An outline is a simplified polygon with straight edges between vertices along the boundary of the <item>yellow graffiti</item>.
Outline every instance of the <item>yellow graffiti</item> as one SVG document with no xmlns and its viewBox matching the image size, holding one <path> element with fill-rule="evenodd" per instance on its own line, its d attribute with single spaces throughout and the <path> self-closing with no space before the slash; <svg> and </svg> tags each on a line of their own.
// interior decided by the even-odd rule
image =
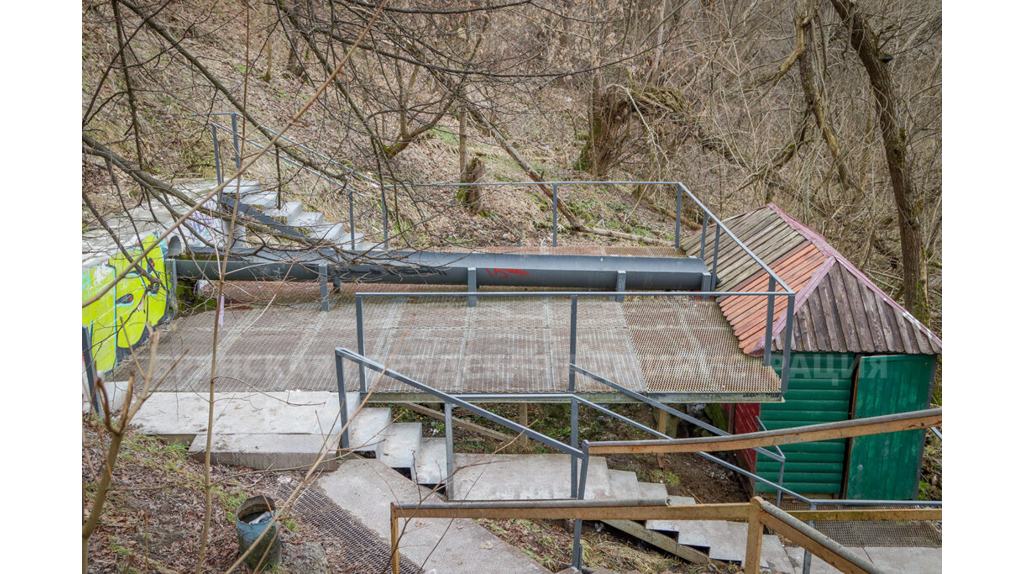
<svg viewBox="0 0 1024 574">
<path fill-rule="evenodd" d="M 114 325 L 115 321 L 115 290 L 111 289 L 100 299 L 83 308 L 83 325 L 89 329 L 93 356 L 97 371 L 106 371 L 113 367 L 115 363 Z M 83 302 L 96 294 L 103 288 L 110 284 L 114 276 L 114 269 L 106 265 L 97 265 L 82 274 L 83 283 L 82 292 Z"/>
<path fill-rule="evenodd" d="M 154 326 L 168 318 L 168 293 L 169 281 L 164 260 L 166 245 L 161 244 L 148 254 L 142 265 L 147 273 L 159 281 L 155 283 L 136 271 L 129 272 L 102 298 L 83 309 L 83 325 L 90 330 L 91 344 L 97 371 L 110 370 L 118 361 L 130 355 L 130 350 L 146 340 L 148 331 L 147 325 Z M 83 273 L 83 300 L 93 296 L 112 281 L 113 277 L 128 268 L 131 260 L 122 253 L 110 258 L 106 264 L 96 266 Z M 157 241 L 157 237 L 150 235 L 143 240 L 142 246 L 127 250 L 132 259 Z"/>
</svg>

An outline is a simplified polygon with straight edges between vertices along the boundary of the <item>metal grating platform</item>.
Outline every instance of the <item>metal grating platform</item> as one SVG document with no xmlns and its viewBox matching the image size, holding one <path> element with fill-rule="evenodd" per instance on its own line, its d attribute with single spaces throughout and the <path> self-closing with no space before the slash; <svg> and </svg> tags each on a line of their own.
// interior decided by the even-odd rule
<svg viewBox="0 0 1024 574">
<path fill-rule="evenodd" d="M 368 298 L 363 301 L 366 356 L 417 380 L 450 393 L 564 393 L 568 384 L 570 305 L 569 298 L 479 298 L 476 307 L 466 307 L 464 297 L 419 298 Z M 580 298 L 578 309 L 577 365 L 637 392 L 656 395 L 669 402 L 773 401 L 780 398 L 781 380 L 759 359 L 743 355 L 729 326 L 713 300 L 694 297 L 644 298 L 627 296 L 621 304 L 609 298 Z M 315 303 L 262 307 L 240 307 L 226 311 L 218 348 L 217 391 L 337 390 L 333 348 L 342 347 L 358 350 L 353 287 L 332 295 L 332 310 L 322 313 Z M 164 392 L 208 389 L 214 314 L 209 312 L 174 320 L 174 330 L 162 334 L 156 373 L 161 374 L 188 349 L 188 354 L 160 388 Z M 383 401 L 426 400 L 406 385 L 367 370 L 367 382 Z M 576 377 L 579 391 L 597 400 L 614 401 L 624 397 L 582 375 Z M 358 389 L 358 368 L 348 361 L 345 372 L 347 390 Z M 359 292 L 397 290 L 393 285 L 359 285 Z M 125 380 L 130 362 L 113 373 L 113 380 Z"/>
<path fill-rule="evenodd" d="M 941 522 L 919 521 L 815 521 L 815 528 L 830 538 L 844 546 L 851 547 L 919 547 L 942 548 Z M 807 505 L 799 501 L 787 499 L 782 503 L 785 510 L 808 509 Z M 828 510 L 849 508 L 839 505 L 820 504 L 817 508 L 821 510 Z M 879 505 L 870 508 L 908 508 L 905 506 L 891 506 Z"/>
<path fill-rule="evenodd" d="M 324 543 L 331 546 L 331 556 L 341 556 L 345 560 L 344 564 L 330 564 L 339 571 L 364 574 L 377 574 L 390 570 L 391 547 L 389 542 L 381 538 L 348 512 L 337 505 L 316 486 L 307 487 L 295 502 L 292 513 L 301 520 L 303 525 L 311 528 L 314 534 L 323 539 Z M 420 567 L 402 555 L 400 561 L 400 574 L 417 574 L 423 571 Z M 290 489 L 279 488 L 276 497 L 280 500 L 285 500 L 291 493 Z"/>
</svg>

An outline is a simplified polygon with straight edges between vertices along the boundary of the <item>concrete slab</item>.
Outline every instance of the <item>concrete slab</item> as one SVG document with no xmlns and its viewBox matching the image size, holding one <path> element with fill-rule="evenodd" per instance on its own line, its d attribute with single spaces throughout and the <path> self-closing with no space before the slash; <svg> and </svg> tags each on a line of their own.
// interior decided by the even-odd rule
<svg viewBox="0 0 1024 574">
<path fill-rule="evenodd" d="M 834 574 L 842 572 L 819 558 L 812 556 L 810 572 L 813 574 Z M 786 546 L 785 549 L 787 554 L 790 558 L 796 572 L 802 572 L 804 549 L 800 547 Z M 849 550 L 871 561 L 871 559 L 863 548 L 852 547 L 848 547 Z"/>
<path fill-rule="evenodd" d="M 295 227 L 309 227 L 323 224 L 324 220 L 322 212 L 305 212 L 303 211 L 289 218 L 288 224 Z"/>
<path fill-rule="evenodd" d="M 235 434 L 231 435 L 217 434 L 211 443 L 211 460 L 217 464 L 250 467 L 260 469 L 308 469 L 317 459 L 322 449 L 336 450 L 339 440 L 338 435 L 327 437 L 309 434 Z M 199 433 L 190 446 L 189 453 L 198 457 L 204 456 L 206 451 L 206 433 Z M 331 452 L 319 468 L 326 470 L 332 470 L 338 467 L 336 454 Z"/>
<path fill-rule="evenodd" d="M 794 566 L 778 536 L 774 535 L 765 535 L 762 539 L 762 551 L 759 566 L 762 571 L 767 571 L 773 574 L 797 574 L 797 570 Z M 745 567 L 745 559 L 740 564 Z"/>
<path fill-rule="evenodd" d="M 376 452 L 378 446 L 385 438 L 387 429 L 392 423 L 391 409 L 376 407 L 372 408 L 364 407 L 350 424 L 350 445 L 355 452 Z"/>
<path fill-rule="evenodd" d="M 895 574 L 936 574 L 942 572 L 942 548 L 904 547 L 866 547 L 862 550 L 867 554 L 872 563 L 884 571 Z"/>
<path fill-rule="evenodd" d="M 615 498 L 622 499 L 640 499 L 640 493 L 638 481 L 635 472 L 609 469 L 610 491 Z"/>
<path fill-rule="evenodd" d="M 442 438 L 434 437 L 423 437 L 416 461 L 416 475 L 418 483 L 426 485 L 436 485 L 444 482 L 447 472 L 446 440 Z"/>
<path fill-rule="evenodd" d="M 668 496 L 667 489 L 663 483 L 656 483 L 640 482 L 638 486 L 641 498 L 645 500 L 653 500 L 664 501 L 665 504 L 668 504 Z"/>
<path fill-rule="evenodd" d="M 376 452 L 377 446 L 384 438 L 384 431 L 392 422 L 391 412 L 389 408 L 364 406 L 360 411 L 359 392 L 346 392 L 346 406 L 348 410 L 350 443 L 356 452 Z M 316 425 L 315 434 L 340 434 L 341 426 L 337 392 L 323 391 L 304 391 L 294 390 L 288 392 L 287 402 L 292 406 L 313 408 Z"/>
<path fill-rule="evenodd" d="M 746 542 L 748 534 L 748 526 L 744 523 L 719 521 L 711 530 L 719 533 L 711 537 L 711 545 L 709 549 L 709 557 L 718 560 L 740 562 L 744 559 L 746 551 Z M 685 543 L 681 540 L 686 534 L 685 529 L 680 531 L 679 536 L 680 545 Z"/>
<path fill-rule="evenodd" d="M 403 533 L 400 543 L 400 551 L 403 556 L 422 566 L 425 571 L 435 567 L 440 574 L 476 574 L 482 572 L 497 574 L 549 574 L 548 570 L 531 560 L 527 555 L 505 543 L 471 520 L 411 519 L 400 524 Z M 356 458 L 343 461 L 338 470 L 322 475 L 317 484 L 337 504 L 352 514 L 385 540 L 390 540 L 390 505 L 392 501 L 407 503 L 429 502 L 439 503 L 444 501 L 426 489 L 415 485 L 396 472 L 377 460 Z"/>
<path fill-rule="evenodd" d="M 416 480 L 415 474 L 416 458 L 422 438 L 422 423 L 393 423 L 388 428 L 383 440 L 377 447 L 377 459 L 392 468 L 400 468 L 409 469 L 414 481 Z"/>
<path fill-rule="evenodd" d="M 283 391 L 260 393 L 238 392 L 220 392 L 215 394 L 215 434 L 312 434 L 317 436 L 340 433 L 338 393 Z M 160 436 L 190 439 L 196 435 L 207 430 L 208 404 L 207 394 L 190 392 L 160 392 L 152 395 L 142 407 L 133 422 L 141 427 L 142 432 Z M 350 426 L 351 444 L 365 446 L 360 450 L 375 450 L 375 444 L 381 440 L 380 433 L 391 421 L 390 408 L 364 408 Z"/>
<path fill-rule="evenodd" d="M 560 454 L 521 455 L 462 454 L 455 453 L 455 476 L 452 481 L 454 500 L 533 500 L 567 499 L 571 496 L 570 456 Z M 612 499 L 606 459 L 600 457 L 591 457 L 586 486 L 586 499 Z"/>
<path fill-rule="evenodd" d="M 277 219 L 289 225 L 292 219 L 302 212 L 302 202 L 285 202 L 280 209 L 269 209 L 264 211 L 264 215 Z"/>
</svg>

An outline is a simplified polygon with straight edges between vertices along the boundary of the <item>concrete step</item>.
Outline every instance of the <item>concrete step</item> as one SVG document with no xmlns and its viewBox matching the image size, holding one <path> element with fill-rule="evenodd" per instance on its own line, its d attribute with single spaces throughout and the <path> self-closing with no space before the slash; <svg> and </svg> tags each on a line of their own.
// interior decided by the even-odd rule
<svg viewBox="0 0 1024 574">
<path fill-rule="evenodd" d="M 618 499 L 640 499 L 640 495 L 639 484 L 635 472 L 609 469 L 609 474 L 610 490 L 613 496 Z"/>
<path fill-rule="evenodd" d="M 343 248 L 351 249 L 351 244 L 354 237 L 358 249 L 364 237 L 361 233 L 352 234 L 345 231 L 345 227 L 343 223 L 334 223 L 328 222 L 302 228 L 308 231 L 310 239 L 327 242 L 334 244 L 339 244 Z"/>
<path fill-rule="evenodd" d="M 294 227 L 299 227 L 304 228 L 321 225 L 324 223 L 323 214 L 319 212 L 305 212 L 303 211 L 289 218 L 288 224 Z"/>
<path fill-rule="evenodd" d="M 316 461 L 325 448 L 328 452 L 319 469 L 332 470 L 338 467 L 336 452 L 340 436 L 334 435 L 326 437 L 312 434 L 260 434 L 216 434 L 211 444 L 211 459 L 213 463 L 218 464 L 250 467 L 260 469 L 307 469 Z M 189 454 L 198 457 L 205 455 L 207 437 L 207 433 L 199 433 L 189 448 Z"/>
<path fill-rule="evenodd" d="M 378 445 L 386 438 L 386 430 L 392 423 L 391 408 L 365 406 L 356 414 L 360 404 L 359 392 L 346 392 L 346 404 L 348 416 L 350 423 L 349 427 L 350 445 L 355 452 L 377 452 Z M 327 420 L 323 425 L 322 432 L 329 432 L 331 421 Z M 325 392 L 324 394 L 332 395 L 336 401 L 337 393 Z M 339 432 L 339 428 L 335 427 L 334 432 Z"/>
<path fill-rule="evenodd" d="M 560 454 L 507 455 L 455 453 L 455 476 L 452 481 L 454 500 L 542 500 L 571 498 L 570 456 Z M 609 473 L 605 458 L 591 456 L 587 479 L 585 499 L 612 499 Z"/>
<path fill-rule="evenodd" d="M 639 498 L 646 500 L 658 500 L 665 504 L 668 504 L 668 494 L 665 485 L 661 483 L 638 482 Z"/>
<path fill-rule="evenodd" d="M 402 469 L 408 469 L 414 482 L 416 482 L 416 460 L 422 438 L 422 423 L 392 423 L 385 432 L 384 440 L 376 446 L 377 459 L 391 468 Z"/>
<path fill-rule="evenodd" d="M 299 214 L 302 213 L 302 202 L 292 201 L 294 202 L 285 202 L 280 209 L 274 208 L 265 210 L 264 214 L 286 224 L 291 225 L 291 221 Z"/>
<path fill-rule="evenodd" d="M 214 413 L 214 435 L 231 434 L 308 434 L 321 435 L 318 419 L 330 421 L 337 415 L 337 394 L 332 402 L 321 397 L 312 397 L 307 403 L 294 403 L 288 398 L 297 393 L 287 392 L 254 393 L 250 392 L 220 392 L 215 394 Z M 190 392 L 158 392 L 149 397 L 133 419 L 143 433 L 189 442 L 197 435 L 207 431 L 209 402 L 206 394 Z M 299 395 L 329 395 L 332 393 L 299 393 Z"/>
<path fill-rule="evenodd" d="M 268 209 L 276 209 L 278 200 L 278 192 L 268 191 L 263 191 L 256 193 L 250 193 L 242 196 L 241 201 L 243 204 L 262 208 L 264 212 Z"/>
<path fill-rule="evenodd" d="M 787 554 L 784 546 L 777 535 L 764 535 L 762 538 L 762 550 L 760 563 L 759 565 L 761 569 L 767 569 L 774 574 L 796 574 L 797 570 Z M 740 565 L 745 565 L 745 561 Z"/>
<path fill-rule="evenodd" d="M 446 442 L 444 438 L 436 437 L 426 437 L 422 439 L 416 462 L 416 476 L 419 484 L 432 486 L 444 483 L 447 473 Z"/>
<path fill-rule="evenodd" d="M 432 569 L 445 574 L 474 574 L 485 572 L 492 574 L 551 574 L 548 570 L 532 560 L 523 552 L 509 545 L 470 519 L 428 519 L 415 518 L 398 522 L 401 533 L 400 553 L 427 572 Z M 426 488 L 417 486 L 377 460 L 358 458 L 344 460 L 337 471 L 325 473 L 315 483 L 329 498 L 385 541 L 390 540 L 390 502 L 411 504 L 445 502 Z"/>
</svg>

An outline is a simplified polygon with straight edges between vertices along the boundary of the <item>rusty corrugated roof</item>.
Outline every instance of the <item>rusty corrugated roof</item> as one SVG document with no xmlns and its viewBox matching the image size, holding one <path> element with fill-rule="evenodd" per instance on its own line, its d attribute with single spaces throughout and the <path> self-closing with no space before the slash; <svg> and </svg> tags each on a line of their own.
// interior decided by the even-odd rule
<svg viewBox="0 0 1024 574">
<path fill-rule="evenodd" d="M 729 229 L 797 293 L 794 309 L 793 351 L 806 352 L 834 352 L 924 354 L 941 354 L 941 340 L 877 286 L 863 273 L 831 246 L 823 237 L 772 204 L 725 220 Z M 727 296 L 718 300 L 724 315 L 732 326 L 744 354 L 762 354 L 764 349 L 767 297 Z M 722 234 L 718 262 L 719 290 L 748 291 L 766 291 L 769 275 L 727 235 Z M 786 298 L 776 298 L 773 312 L 773 350 L 782 350 L 785 327 Z M 682 244 L 687 253 L 698 255 L 700 248 L 700 233 L 686 237 Z M 713 242 L 715 224 L 708 227 L 705 261 L 711 266 L 713 262 Z"/>
</svg>

